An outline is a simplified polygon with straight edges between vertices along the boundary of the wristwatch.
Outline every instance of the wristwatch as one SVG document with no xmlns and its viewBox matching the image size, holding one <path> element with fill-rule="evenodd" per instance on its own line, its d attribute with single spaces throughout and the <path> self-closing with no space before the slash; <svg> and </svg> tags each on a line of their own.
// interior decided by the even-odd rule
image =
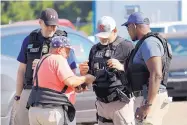
<svg viewBox="0 0 187 125">
<path fill-rule="evenodd" d="M 14 99 L 15 100 L 17 101 L 20 100 L 20 96 L 15 96 Z"/>
<path fill-rule="evenodd" d="M 153 105 L 149 103 L 148 100 L 146 100 L 144 105 L 150 107 L 148 106 L 152 106 Z"/>
</svg>

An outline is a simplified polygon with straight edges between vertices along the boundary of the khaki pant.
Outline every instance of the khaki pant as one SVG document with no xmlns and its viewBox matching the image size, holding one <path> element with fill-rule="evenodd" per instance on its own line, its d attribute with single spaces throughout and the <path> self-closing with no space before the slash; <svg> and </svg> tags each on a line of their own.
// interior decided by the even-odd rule
<svg viewBox="0 0 187 125">
<path fill-rule="evenodd" d="M 31 90 L 25 89 L 27 90 L 23 90 L 20 97 L 19 103 L 16 107 L 15 112 L 14 124 L 12 125 L 29 125 L 28 110 L 29 109 L 26 109 L 27 102 L 30 94 Z"/>
<path fill-rule="evenodd" d="M 18 104 L 14 103 L 13 109 L 11 113 L 11 118 L 10 125 L 30 125 L 29 122 L 28 109 L 26 109 L 27 102 L 31 92 L 31 90 L 25 89 L 27 90 L 23 90 L 21 94 L 19 103 Z M 75 120 L 68 124 L 71 125 L 76 125 L 76 118 L 73 119 Z"/>
<path fill-rule="evenodd" d="M 63 125 L 64 123 L 64 112 L 63 108 L 52 108 L 54 109 L 48 108 L 34 107 L 30 107 L 29 112 L 29 119 L 30 125 Z M 69 123 L 68 119 L 66 119 L 67 121 L 65 122 Z M 66 115 L 67 117 L 67 114 Z"/>
<path fill-rule="evenodd" d="M 135 120 L 134 117 L 134 98 L 131 98 L 130 103 L 126 104 L 128 103 L 117 101 L 109 103 L 105 103 L 98 101 L 96 101 L 96 108 L 99 116 L 101 116 L 107 119 L 109 119 L 113 120 L 113 123 L 106 123 L 106 122 L 104 123 L 100 121 L 98 121 L 98 124 L 101 125 L 135 125 L 134 120 Z"/>
<path fill-rule="evenodd" d="M 136 121 L 136 125 L 162 125 L 162 121 L 164 116 L 165 116 L 168 111 L 169 106 L 169 102 L 167 92 L 162 93 L 158 94 L 151 107 L 150 112 L 146 118 L 143 122 Z M 140 96 L 135 99 L 135 112 L 138 106 L 139 108 L 145 101 L 143 97 L 144 96 Z"/>
</svg>

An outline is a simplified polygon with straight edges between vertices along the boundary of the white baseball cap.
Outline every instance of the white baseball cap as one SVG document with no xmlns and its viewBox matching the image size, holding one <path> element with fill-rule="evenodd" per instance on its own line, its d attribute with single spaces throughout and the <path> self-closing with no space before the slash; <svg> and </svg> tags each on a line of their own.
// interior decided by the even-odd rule
<svg viewBox="0 0 187 125">
<path fill-rule="evenodd" d="M 97 24 L 97 34 L 95 36 L 103 38 L 108 38 L 112 32 L 116 27 L 116 23 L 114 19 L 112 17 L 108 16 L 104 16 L 100 18 Z"/>
</svg>

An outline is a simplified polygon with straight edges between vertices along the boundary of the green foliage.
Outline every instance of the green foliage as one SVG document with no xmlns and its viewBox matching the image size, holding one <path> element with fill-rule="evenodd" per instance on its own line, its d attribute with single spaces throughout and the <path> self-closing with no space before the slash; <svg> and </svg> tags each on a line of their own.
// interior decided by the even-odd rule
<svg viewBox="0 0 187 125">
<path fill-rule="evenodd" d="M 64 18 L 69 20 L 73 23 L 76 23 L 77 17 L 80 17 L 81 19 L 80 23 L 84 22 L 86 24 L 85 26 L 81 26 L 80 29 L 89 34 L 90 34 L 92 30 L 90 27 L 92 27 L 90 23 L 92 20 L 92 1 L 1 1 L 1 24 L 7 24 L 13 22 L 28 20 L 34 20 L 38 18 L 39 18 L 41 11 L 47 8 L 53 8 L 58 12 L 59 16 L 59 18 Z"/>
<path fill-rule="evenodd" d="M 5 3 L 2 2 L 2 5 L 1 5 L 3 12 L 2 10 L 1 21 L 2 24 L 9 23 L 9 21 L 14 21 L 12 22 L 17 21 L 28 20 L 34 18 L 34 13 L 30 6 L 30 2 L 28 1 L 4 1 Z M 6 9 L 3 9 L 4 8 Z"/>
<path fill-rule="evenodd" d="M 32 1 L 31 0 L 30 5 L 32 9 L 32 11 L 34 11 L 35 18 L 39 18 L 41 11 L 42 10 L 46 9 L 47 8 L 54 8 L 54 2 L 52 1 Z"/>
<path fill-rule="evenodd" d="M 89 24 L 87 24 L 79 28 L 81 29 L 78 30 L 82 31 L 88 35 L 88 36 L 92 34 L 92 31 L 93 27 L 91 23 Z"/>
<path fill-rule="evenodd" d="M 88 24 L 87 24 L 79 28 L 81 29 L 78 29 L 84 32 L 87 33 L 88 36 L 92 34 L 93 27 L 94 26 L 90 23 Z M 86 17 L 87 22 L 90 22 L 92 21 L 92 16 L 93 14 L 91 10 L 88 14 L 87 19 Z"/>
</svg>

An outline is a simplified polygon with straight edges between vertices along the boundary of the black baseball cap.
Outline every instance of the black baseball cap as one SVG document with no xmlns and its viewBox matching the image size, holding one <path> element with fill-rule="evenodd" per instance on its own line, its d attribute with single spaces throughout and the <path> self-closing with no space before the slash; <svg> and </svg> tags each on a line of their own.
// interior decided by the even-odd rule
<svg viewBox="0 0 187 125">
<path fill-rule="evenodd" d="M 53 9 L 52 8 L 48 8 L 46 9 L 41 12 L 40 19 L 42 19 L 44 21 L 45 25 L 49 26 L 50 25 L 58 25 L 58 16 L 57 12 Z"/>
</svg>

